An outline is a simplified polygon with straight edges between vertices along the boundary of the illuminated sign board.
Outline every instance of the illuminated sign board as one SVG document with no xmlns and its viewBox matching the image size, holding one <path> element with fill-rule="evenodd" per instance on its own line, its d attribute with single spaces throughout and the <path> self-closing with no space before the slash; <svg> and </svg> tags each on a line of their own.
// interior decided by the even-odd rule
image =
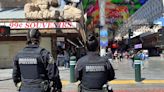
<svg viewBox="0 0 164 92">
<path fill-rule="evenodd" d="M 142 44 L 138 44 L 134 45 L 134 48 L 137 49 L 142 48 Z"/>
</svg>

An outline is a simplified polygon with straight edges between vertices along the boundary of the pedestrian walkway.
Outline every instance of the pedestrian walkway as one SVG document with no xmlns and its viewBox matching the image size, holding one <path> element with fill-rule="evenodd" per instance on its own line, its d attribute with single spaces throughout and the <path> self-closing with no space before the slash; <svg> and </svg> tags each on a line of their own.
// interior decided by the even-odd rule
<svg viewBox="0 0 164 92">
<path fill-rule="evenodd" d="M 160 57 L 150 57 L 148 61 L 144 61 L 144 69 L 141 70 L 141 73 L 142 79 L 150 80 L 154 79 L 152 80 L 163 80 L 164 78 L 164 71 L 163 73 L 164 67 L 163 68 L 164 64 L 164 60 L 161 60 Z M 131 65 L 132 61 L 129 59 L 130 60 L 125 59 L 121 62 L 116 62 L 112 63 L 113 66 L 115 70 L 116 74 L 116 79 L 120 79 L 119 80 L 121 79 L 126 80 L 124 79 L 129 80 L 134 80 L 135 76 L 134 78 L 135 75 L 134 70 L 132 67 L 132 63 Z"/>
<path fill-rule="evenodd" d="M 148 61 L 144 61 L 144 65 L 145 67 L 141 72 L 141 76 L 143 80 L 140 82 L 135 82 L 134 68 L 132 68 L 131 64 L 131 60 L 127 60 L 125 59 L 121 62 L 117 62 L 113 61 L 112 64 L 115 70 L 116 75 L 116 79 L 108 83 L 113 86 L 114 92 L 164 92 L 164 86 L 160 87 L 162 85 L 164 85 L 164 71 L 163 73 L 164 65 L 164 60 L 160 60 L 162 59 L 159 57 L 150 57 Z M 69 83 L 69 81 L 64 81 L 64 84 L 67 85 L 71 84 L 72 85 L 77 86 L 78 83 Z M 120 89 L 122 85 L 128 85 Z M 68 72 L 70 71 L 68 70 L 64 70 Z M 129 89 L 129 87 L 132 88 L 134 89 Z M 136 86 L 136 85 L 140 85 L 141 86 Z M 68 75 L 69 77 L 69 74 Z"/>
<path fill-rule="evenodd" d="M 114 92 L 164 92 L 164 71 L 163 73 L 164 67 L 164 60 L 161 60 L 160 57 L 154 57 L 149 59 L 147 63 L 145 63 L 145 67 L 142 71 L 142 77 L 143 81 L 138 83 L 134 81 L 134 70 L 131 66 L 131 61 L 129 60 L 125 60 L 125 59 L 121 62 L 113 62 L 112 64 L 115 70 L 116 75 L 116 79 L 108 83 L 112 86 L 112 87 L 114 90 Z M 0 92 L 17 92 L 15 87 L 12 81 L 11 77 L 12 73 L 12 69 L 0 69 Z M 63 90 L 63 92 L 77 92 L 78 82 L 72 83 L 70 83 L 70 72 L 69 68 L 59 67 L 61 80 L 62 80 Z"/>
</svg>

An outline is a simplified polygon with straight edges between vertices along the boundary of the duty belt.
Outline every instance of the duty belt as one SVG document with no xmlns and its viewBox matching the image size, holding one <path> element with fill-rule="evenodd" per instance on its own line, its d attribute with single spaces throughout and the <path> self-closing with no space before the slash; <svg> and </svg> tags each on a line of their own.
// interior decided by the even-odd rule
<svg viewBox="0 0 164 92">
<path fill-rule="evenodd" d="M 30 85 L 22 84 L 22 87 L 29 88 L 41 88 L 40 84 L 36 84 Z"/>
<path fill-rule="evenodd" d="M 39 79 L 23 79 L 22 87 L 27 87 L 36 88 L 40 87 L 40 83 L 45 80 Z"/>
<path fill-rule="evenodd" d="M 81 84 L 79 85 L 80 87 L 81 90 L 83 90 L 79 92 L 84 92 L 82 91 L 86 92 L 103 92 L 103 89 L 90 89 Z"/>
</svg>

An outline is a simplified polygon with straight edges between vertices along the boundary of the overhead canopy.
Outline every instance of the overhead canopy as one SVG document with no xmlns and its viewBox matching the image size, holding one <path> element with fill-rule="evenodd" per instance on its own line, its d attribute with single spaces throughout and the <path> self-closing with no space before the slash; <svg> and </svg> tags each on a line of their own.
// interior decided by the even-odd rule
<svg viewBox="0 0 164 92">
<path fill-rule="evenodd" d="M 110 24 L 109 28 L 115 29 L 116 28 L 117 28 L 122 24 L 123 24 L 124 21 L 128 19 L 130 15 L 134 14 L 136 10 L 137 10 L 148 0 L 106 0 L 106 5 L 105 9 L 106 15 L 106 24 Z M 100 0 L 83 0 L 83 4 L 84 10 L 87 14 L 88 18 L 87 24 L 92 22 L 96 25 L 99 23 L 99 6 L 98 1 Z M 115 26 L 115 28 L 113 27 Z"/>
<path fill-rule="evenodd" d="M 23 8 L 11 8 L 7 9 L 3 9 L 5 10 L 1 9 L 0 12 L 0 19 L 21 19 L 25 18 L 24 12 Z"/>
</svg>

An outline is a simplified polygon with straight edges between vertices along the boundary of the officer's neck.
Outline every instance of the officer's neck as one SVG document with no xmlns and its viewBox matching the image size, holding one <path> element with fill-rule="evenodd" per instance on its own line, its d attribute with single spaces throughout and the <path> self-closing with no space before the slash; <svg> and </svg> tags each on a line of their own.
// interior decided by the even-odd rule
<svg viewBox="0 0 164 92">
<path fill-rule="evenodd" d="M 89 51 L 86 53 L 93 54 L 97 53 L 97 51 Z"/>
</svg>

